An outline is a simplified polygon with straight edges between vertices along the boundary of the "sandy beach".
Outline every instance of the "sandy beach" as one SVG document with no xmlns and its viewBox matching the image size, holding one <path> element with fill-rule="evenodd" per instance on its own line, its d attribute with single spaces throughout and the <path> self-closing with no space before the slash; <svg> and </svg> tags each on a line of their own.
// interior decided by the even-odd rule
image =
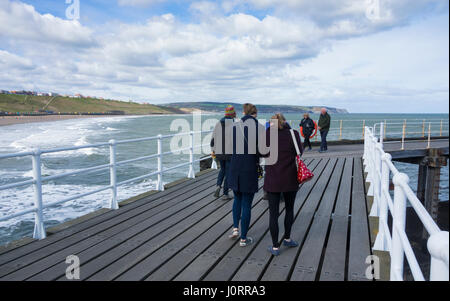
<svg viewBox="0 0 450 301">
<path fill-rule="evenodd" d="M 91 118 L 108 117 L 116 117 L 119 115 L 48 115 L 46 116 L 0 116 L 0 126 L 4 126 L 11 125 L 29 123 L 44 122 L 64 120 L 73 119 Z"/>
</svg>

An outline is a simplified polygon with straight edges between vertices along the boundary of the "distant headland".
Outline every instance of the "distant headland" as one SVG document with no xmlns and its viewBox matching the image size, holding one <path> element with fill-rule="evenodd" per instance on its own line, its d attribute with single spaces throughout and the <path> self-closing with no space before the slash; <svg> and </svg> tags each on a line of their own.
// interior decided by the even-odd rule
<svg viewBox="0 0 450 301">
<path fill-rule="evenodd" d="M 223 103 L 215 102 L 179 102 L 175 103 L 164 104 L 163 106 L 180 110 L 189 113 L 193 111 L 198 111 L 198 110 L 210 112 L 223 112 L 227 105 L 232 105 L 239 111 L 243 105 L 239 103 L 227 102 Z M 259 113 L 267 113 L 269 114 L 277 112 L 288 113 L 319 113 L 322 107 L 320 106 L 307 106 L 285 105 L 262 105 L 257 105 Z M 330 107 L 326 107 L 330 113 L 343 114 L 348 114 L 349 112 L 345 109 Z"/>
</svg>

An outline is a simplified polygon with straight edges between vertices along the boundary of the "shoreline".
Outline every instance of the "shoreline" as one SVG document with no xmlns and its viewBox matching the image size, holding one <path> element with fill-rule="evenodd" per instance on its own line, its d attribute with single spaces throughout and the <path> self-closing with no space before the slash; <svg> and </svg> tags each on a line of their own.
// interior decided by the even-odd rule
<svg viewBox="0 0 450 301">
<path fill-rule="evenodd" d="M 148 116 L 161 116 L 166 114 L 150 114 L 146 115 L 53 115 L 31 116 L 0 116 L 0 127 L 21 124 L 48 122 L 68 120 L 74 119 L 97 118 L 123 117 Z"/>
</svg>

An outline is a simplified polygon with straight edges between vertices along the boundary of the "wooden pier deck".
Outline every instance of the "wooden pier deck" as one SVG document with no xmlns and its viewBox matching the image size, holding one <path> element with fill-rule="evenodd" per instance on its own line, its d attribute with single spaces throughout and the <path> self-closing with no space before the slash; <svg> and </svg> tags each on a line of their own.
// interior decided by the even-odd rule
<svg viewBox="0 0 450 301">
<path fill-rule="evenodd" d="M 245 248 L 239 247 L 238 241 L 227 238 L 232 226 L 232 201 L 213 198 L 217 171 L 211 171 L 167 189 L 123 206 L 119 210 L 106 212 L 51 235 L 46 238 L 0 254 L 0 280 L 66 280 L 66 256 L 77 255 L 80 260 L 81 280 L 319 280 L 365 280 L 366 257 L 371 254 L 362 162 L 360 157 L 306 159 L 306 164 L 316 173 L 313 180 L 300 186 L 295 205 L 295 217 L 292 238 L 302 243 L 299 248 L 283 249 L 280 256 L 273 258 L 266 249 L 271 244 L 267 201 L 262 200 L 263 192 L 261 188 L 254 198 L 249 236 L 255 238 L 255 243 Z M 280 233 L 283 233 L 283 218 L 280 218 Z"/>
<path fill-rule="evenodd" d="M 295 219 L 291 238 L 300 242 L 299 248 L 283 249 L 280 256 L 272 257 L 266 249 L 271 244 L 267 201 L 263 200 L 263 191 L 261 187 L 254 199 L 249 235 L 255 239 L 255 243 L 245 248 L 240 247 L 238 241 L 227 238 L 232 226 L 232 202 L 213 197 L 217 171 L 206 171 L 195 179 L 185 180 L 165 190 L 122 205 L 119 210 L 108 210 L 50 235 L 44 240 L 30 242 L 22 246 L 0 252 L 0 281 L 23 280 L 66 280 L 67 256 L 76 255 L 80 258 L 80 280 L 187 280 L 191 281 L 204 280 L 262 281 L 271 280 L 279 281 L 324 280 L 365 280 L 366 258 L 372 253 L 361 151 L 361 146 L 348 146 L 325 154 L 305 153 L 305 162 L 316 176 L 312 180 L 300 186 L 295 203 Z M 283 231 L 284 207 L 282 203 L 279 223 L 281 235 Z"/>
</svg>

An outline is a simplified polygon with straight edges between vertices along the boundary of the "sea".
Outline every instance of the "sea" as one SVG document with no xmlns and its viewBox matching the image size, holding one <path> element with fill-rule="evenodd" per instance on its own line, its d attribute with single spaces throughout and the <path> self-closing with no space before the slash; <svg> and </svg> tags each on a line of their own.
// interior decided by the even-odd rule
<svg viewBox="0 0 450 301">
<path fill-rule="evenodd" d="M 154 136 L 159 134 L 166 135 L 202 129 L 211 130 L 217 120 L 221 118 L 221 114 L 202 114 L 201 116 L 181 115 L 125 116 L 91 118 L 0 126 L 0 154 L 22 152 L 38 147 L 42 149 L 76 146 L 105 142 L 113 139 L 117 141 Z M 430 127 L 432 136 L 448 135 L 449 114 L 332 114 L 332 124 L 328 140 L 349 139 L 362 139 L 364 125 L 372 126 L 381 122 L 388 122 L 385 128 L 387 138 L 401 137 L 403 126 L 406 122 L 406 137 L 418 137 L 427 136 Z M 109 163 L 109 149 L 108 146 L 47 154 L 42 156 L 42 175 L 54 175 Z M 93 190 L 109 185 L 109 170 L 72 176 L 46 182 L 43 186 L 43 204 L 64 199 L 74 195 Z M 104 207 L 108 207 L 111 192 L 107 190 L 102 192 L 45 209 L 44 213 L 45 227 L 50 227 L 84 215 Z M 33 204 L 33 187 L 29 185 L 0 191 L 0 218 L 31 208 Z M 31 179 L 32 175 L 31 157 L 20 158 L 0 159 L 0 186 Z M 32 236 L 34 224 L 34 214 L 28 214 L 23 216 L 0 222 L 0 246 L 27 236 Z M 157 145 L 155 140 L 118 145 L 117 150 L 117 160 L 121 161 L 157 153 Z M 157 160 L 153 158 L 118 167 L 117 174 L 119 182 L 153 172 L 157 169 Z M 156 176 L 118 187 L 118 197 L 120 201 L 154 189 L 156 185 Z M 442 168 L 440 194 L 440 201 L 449 201 L 449 166 Z M 165 172 L 162 180 L 166 184 L 187 176 L 189 167 L 185 166 Z M 417 165 L 402 163 L 394 163 L 399 170 L 410 175 L 411 188 L 415 189 L 417 185 Z M 189 161 L 189 153 L 163 156 L 164 169 Z M 292 127 L 297 128 L 302 116 L 297 114 L 284 114 Z M 168 151 L 179 142 L 167 137 L 163 143 L 163 153 Z M 196 159 L 209 154 L 209 147 L 203 147 L 203 153 L 195 154 Z M 270 114 L 261 114 L 257 118 L 262 122 L 271 118 Z M 203 144 L 208 144 L 210 137 L 205 135 L 201 138 Z M 312 119 L 318 120 L 318 114 L 311 114 Z M 194 168 L 199 172 L 199 163 Z"/>
</svg>

